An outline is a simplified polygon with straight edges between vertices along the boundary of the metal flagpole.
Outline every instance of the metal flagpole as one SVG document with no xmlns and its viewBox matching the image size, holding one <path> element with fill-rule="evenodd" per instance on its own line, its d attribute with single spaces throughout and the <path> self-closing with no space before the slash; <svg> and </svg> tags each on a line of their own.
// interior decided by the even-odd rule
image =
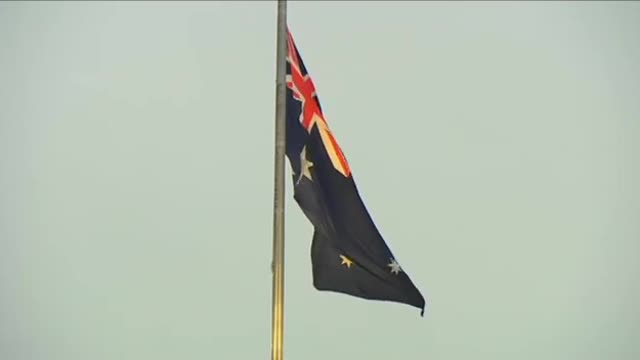
<svg viewBox="0 0 640 360">
<path fill-rule="evenodd" d="M 286 133 L 286 66 L 287 44 L 286 0 L 278 0 L 277 13 L 276 91 L 275 128 L 275 150 L 274 183 L 273 240 L 272 275 L 272 360 L 283 360 L 284 298 L 284 202 L 285 182 L 284 184 Z"/>
</svg>

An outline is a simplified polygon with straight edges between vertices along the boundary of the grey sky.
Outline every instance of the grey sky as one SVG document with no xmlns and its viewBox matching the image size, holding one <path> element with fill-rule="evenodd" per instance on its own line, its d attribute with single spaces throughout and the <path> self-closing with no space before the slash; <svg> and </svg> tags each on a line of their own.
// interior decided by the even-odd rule
<svg viewBox="0 0 640 360">
<path fill-rule="evenodd" d="M 291 197 L 291 183 L 287 181 L 285 359 L 538 359 L 637 359 L 640 355 L 639 275 L 640 153 L 640 3 L 605 2 L 295 2 L 289 4 L 289 25 L 316 85 L 325 114 L 350 162 L 358 188 L 383 235 L 428 302 L 424 319 L 411 307 L 319 292 L 312 289 L 309 251 L 312 229 Z M 115 2 L 2 2 L 0 11 L 0 358 L 10 360 L 267 359 L 270 345 L 271 228 L 275 47 L 275 2 Z"/>
</svg>

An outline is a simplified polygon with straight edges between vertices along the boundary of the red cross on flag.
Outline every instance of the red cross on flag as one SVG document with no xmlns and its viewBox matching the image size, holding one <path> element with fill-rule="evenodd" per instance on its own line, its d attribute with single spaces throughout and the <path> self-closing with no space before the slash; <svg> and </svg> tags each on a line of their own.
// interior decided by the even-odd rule
<svg viewBox="0 0 640 360">
<path fill-rule="evenodd" d="M 300 116 L 300 122 L 309 133 L 315 124 L 321 136 L 322 141 L 332 163 L 333 167 L 345 177 L 351 177 L 351 172 L 347 160 L 338 144 L 327 123 L 323 115 L 317 100 L 316 90 L 312 80 L 304 68 L 299 57 L 292 35 L 288 31 L 288 50 L 287 61 L 290 65 L 291 71 L 286 76 L 287 87 L 292 90 L 294 98 L 302 103 L 302 110 Z"/>
</svg>

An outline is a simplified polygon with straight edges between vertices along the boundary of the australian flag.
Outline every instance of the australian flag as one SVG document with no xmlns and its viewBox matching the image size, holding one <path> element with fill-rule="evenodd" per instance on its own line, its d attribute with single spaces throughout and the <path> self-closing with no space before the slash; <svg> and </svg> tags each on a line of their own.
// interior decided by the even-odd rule
<svg viewBox="0 0 640 360">
<path fill-rule="evenodd" d="M 311 249 L 313 280 L 314 287 L 319 290 L 338 292 L 370 300 L 392 301 L 406 304 L 420 308 L 423 316 L 425 304 L 424 298 L 401 267 L 374 224 L 360 197 L 347 161 L 323 115 L 314 85 L 305 67 L 292 37 L 289 32 L 287 64 L 286 154 L 292 168 L 295 199 L 306 216 L 313 225 L 314 231 Z"/>
</svg>

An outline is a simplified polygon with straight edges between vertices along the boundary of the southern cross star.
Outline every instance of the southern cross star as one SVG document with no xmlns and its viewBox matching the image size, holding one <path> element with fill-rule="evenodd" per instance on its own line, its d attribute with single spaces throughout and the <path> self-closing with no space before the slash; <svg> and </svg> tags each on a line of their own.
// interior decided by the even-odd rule
<svg viewBox="0 0 640 360">
<path fill-rule="evenodd" d="M 341 255 L 340 254 L 340 258 L 342 259 L 341 265 L 346 265 L 347 268 L 350 268 L 353 262 L 353 261 L 346 257 L 347 256 Z"/>
<path fill-rule="evenodd" d="M 391 262 L 386 266 L 389 266 L 391 269 L 391 273 L 398 274 L 402 271 L 401 267 L 395 259 L 391 259 Z"/>
</svg>

